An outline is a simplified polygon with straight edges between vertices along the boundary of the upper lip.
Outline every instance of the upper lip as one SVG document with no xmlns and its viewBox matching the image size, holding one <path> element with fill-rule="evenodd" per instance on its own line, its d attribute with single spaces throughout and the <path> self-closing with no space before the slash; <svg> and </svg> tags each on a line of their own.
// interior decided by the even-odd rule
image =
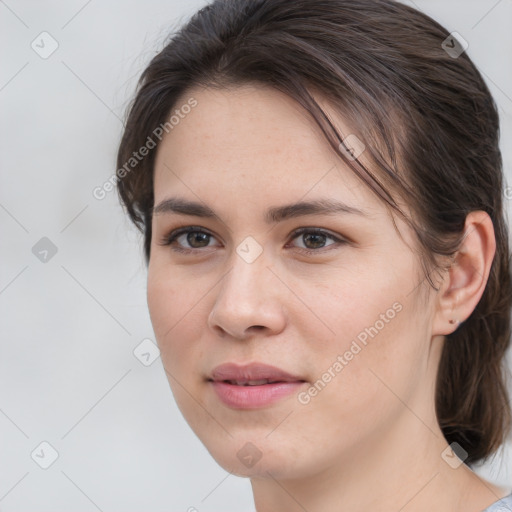
<svg viewBox="0 0 512 512">
<path fill-rule="evenodd" d="M 245 365 L 239 365 L 235 363 L 225 363 L 214 368 L 210 375 L 209 380 L 218 381 L 254 381 L 266 379 L 270 381 L 281 382 L 294 382 L 298 381 L 305 382 L 302 378 L 291 374 L 277 367 L 261 363 L 252 363 Z"/>
</svg>

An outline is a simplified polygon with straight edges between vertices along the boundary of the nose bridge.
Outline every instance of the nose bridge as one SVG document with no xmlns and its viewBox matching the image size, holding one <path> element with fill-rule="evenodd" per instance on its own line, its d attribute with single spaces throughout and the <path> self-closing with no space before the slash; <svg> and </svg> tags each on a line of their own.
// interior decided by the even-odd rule
<svg viewBox="0 0 512 512">
<path fill-rule="evenodd" d="M 243 337 L 246 330 L 253 326 L 266 327 L 276 331 L 281 328 L 284 322 L 281 305 L 277 296 L 275 277 L 268 267 L 270 262 L 263 251 L 255 256 L 254 246 L 249 245 L 249 251 L 243 242 L 233 253 L 229 263 L 230 269 L 224 276 L 220 283 L 218 291 L 209 319 L 210 327 L 216 326 L 236 337 Z"/>
<path fill-rule="evenodd" d="M 249 246 L 249 251 L 243 252 L 248 246 L 243 242 L 237 248 L 233 254 L 230 263 L 231 270 L 227 274 L 222 284 L 222 292 L 223 298 L 229 301 L 231 307 L 243 304 L 253 307 L 256 307 L 258 303 L 270 300 L 270 293 L 266 293 L 269 289 L 268 282 L 273 276 L 267 267 L 269 263 L 268 259 L 261 249 L 259 254 L 254 253 L 254 247 Z"/>
</svg>

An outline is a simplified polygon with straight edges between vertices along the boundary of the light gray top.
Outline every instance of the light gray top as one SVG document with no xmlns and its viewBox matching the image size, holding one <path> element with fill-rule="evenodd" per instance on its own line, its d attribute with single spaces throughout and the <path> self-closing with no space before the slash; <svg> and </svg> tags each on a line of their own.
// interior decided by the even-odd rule
<svg viewBox="0 0 512 512">
<path fill-rule="evenodd" d="M 512 512 L 512 494 L 509 495 L 499 500 L 483 511 L 484 512 Z"/>
<path fill-rule="evenodd" d="M 481 512 L 512 512 L 512 494 L 511 494 L 499 500 Z"/>
</svg>

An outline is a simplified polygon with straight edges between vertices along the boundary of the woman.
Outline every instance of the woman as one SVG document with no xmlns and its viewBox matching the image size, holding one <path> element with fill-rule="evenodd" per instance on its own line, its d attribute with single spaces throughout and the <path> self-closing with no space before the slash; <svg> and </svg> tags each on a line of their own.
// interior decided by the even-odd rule
<svg viewBox="0 0 512 512">
<path fill-rule="evenodd" d="M 218 0 L 200 10 L 147 66 L 130 111 L 118 155 L 118 191 L 130 217 L 145 235 L 149 311 L 170 386 L 185 419 L 218 463 L 229 472 L 250 478 L 257 511 L 408 511 L 467 512 L 512 510 L 512 490 L 497 487 L 474 473 L 471 466 L 496 452 L 510 431 L 510 407 L 505 382 L 504 355 L 509 345 L 512 296 L 507 225 L 504 218 L 502 162 L 498 144 L 499 123 L 495 104 L 479 72 L 464 51 L 464 44 L 423 13 L 391 0 Z"/>
</svg>

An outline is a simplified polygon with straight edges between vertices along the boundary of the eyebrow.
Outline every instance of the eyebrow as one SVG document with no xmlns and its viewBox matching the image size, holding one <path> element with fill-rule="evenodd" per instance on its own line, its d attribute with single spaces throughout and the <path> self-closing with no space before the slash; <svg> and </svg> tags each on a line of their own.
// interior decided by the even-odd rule
<svg viewBox="0 0 512 512">
<path fill-rule="evenodd" d="M 366 216 L 369 217 L 368 212 L 331 199 L 320 199 L 312 201 L 301 202 L 275 207 L 269 208 L 264 216 L 264 220 L 269 224 L 274 224 L 287 219 L 308 215 L 324 215 L 347 214 Z M 156 206 L 152 210 L 154 215 L 171 213 L 208 218 L 213 218 L 222 222 L 219 216 L 208 206 L 199 202 L 191 201 L 181 198 L 175 197 L 171 197 L 163 200 Z"/>
</svg>

